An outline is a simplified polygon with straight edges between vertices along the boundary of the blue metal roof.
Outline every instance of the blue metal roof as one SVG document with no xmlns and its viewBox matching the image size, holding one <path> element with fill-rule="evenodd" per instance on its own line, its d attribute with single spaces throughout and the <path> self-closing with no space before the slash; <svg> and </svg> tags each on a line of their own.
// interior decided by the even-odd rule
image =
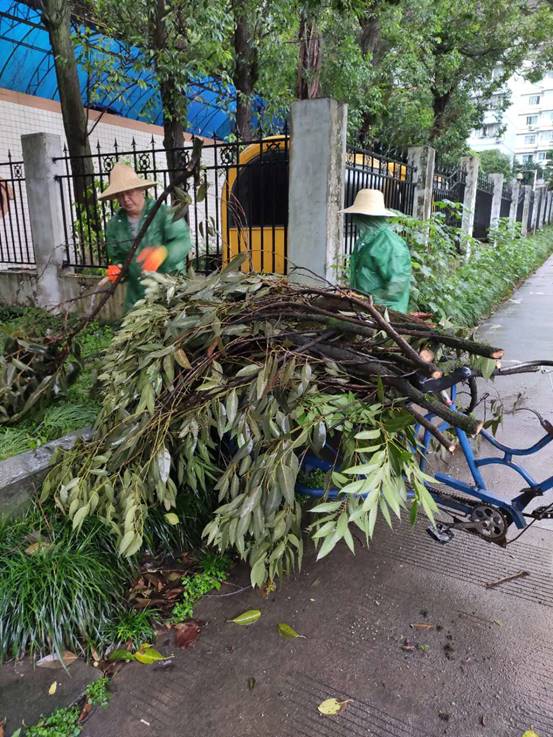
<svg viewBox="0 0 553 737">
<path fill-rule="evenodd" d="M 0 87 L 14 91 L 59 101 L 59 96 L 52 52 L 47 31 L 41 25 L 39 12 L 25 4 L 11 0 L 0 0 Z M 119 42 L 88 29 L 86 47 L 77 48 L 77 58 L 84 56 L 104 63 L 104 77 L 108 76 L 109 69 L 121 65 L 128 79 L 137 81 L 119 99 L 106 91 L 102 93 L 101 77 L 91 80 L 84 64 L 79 63 L 79 76 L 84 104 L 97 109 L 104 109 L 124 117 L 162 125 L 162 106 L 156 82 L 152 74 L 146 71 L 138 72 L 129 70 L 129 50 L 124 48 Z M 233 130 L 232 115 L 235 111 L 234 88 L 223 84 L 213 79 L 206 79 L 189 86 L 185 93 L 188 99 L 188 120 L 187 131 L 210 138 L 226 138 Z M 93 99 L 88 99 L 88 88 L 97 89 Z M 139 51 L 131 50 L 130 54 L 139 57 Z"/>
</svg>

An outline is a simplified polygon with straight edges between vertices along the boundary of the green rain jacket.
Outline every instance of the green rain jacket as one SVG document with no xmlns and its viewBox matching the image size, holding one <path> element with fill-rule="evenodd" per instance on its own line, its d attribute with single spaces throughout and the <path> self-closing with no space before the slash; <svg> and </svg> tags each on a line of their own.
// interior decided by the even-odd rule
<svg viewBox="0 0 553 737">
<path fill-rule="evenodd" d="M 384 305 L 400 312 L 407 312 L 408 308 L 411 278 L 411 263 L 409 250 L 403 240 L 382 217 L 356 216 L 353 221 L 359 234 L 350 259 L 350 288 L 372 296 L 376 304 Z"/>
<path fill-rule="evenodd" d="M 162 245 L 166 247 L 168 252 L 167 259 L 159 266 L 158 273 L 181 272 L 186 269 L 186 257 L 191 248 L 190 230 L 185 220 L 181 219 L 174 220 L 170 208 L 166 205 L 162 205 L 149 226 L 130 264 L 125 302 L 125 311 L 131 308 L 135 302 L 144 296 L 145 291 L 141 281 L 144 273 L 136 258 L 143 248 Z M 132 245 L 133 239 L 125 211 L 121 208 L 108 223 L 106 231 L 106 240 L 109 262 L 115 264 L 123 263 Z M 144 207 L 139 224 L 139 228 L 155 203 L 152 199 L 146 198 Z"/>
</svg>

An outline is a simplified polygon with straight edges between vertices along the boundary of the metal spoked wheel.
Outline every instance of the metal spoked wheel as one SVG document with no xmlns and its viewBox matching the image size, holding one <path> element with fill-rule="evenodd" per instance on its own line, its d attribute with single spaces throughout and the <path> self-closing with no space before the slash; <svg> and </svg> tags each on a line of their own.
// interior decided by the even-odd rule
<svg viewBox="0 0 553 737">
<path fill-rule="evenodd" d="M 491 542 L 498 542 L 504 540 L 509 526 L 509 521 L 507 517 L 501 510 L 489 505 L 479 505 L 473 509 L 471 516 L 471 521 L 475 522 L 477 526 L 476 532 L 483 538 Z"/>
</svg>

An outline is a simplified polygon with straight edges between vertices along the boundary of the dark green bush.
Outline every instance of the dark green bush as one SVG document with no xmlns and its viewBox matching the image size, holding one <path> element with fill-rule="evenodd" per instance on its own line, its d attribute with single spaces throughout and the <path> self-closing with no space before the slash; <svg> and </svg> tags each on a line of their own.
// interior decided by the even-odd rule
<svg viewBox="0 0 553 737">
<path fill-rule="evenodd" d="M 0 660 L 27 652 L 38 655 L 69 650 L 83 654 L 90 646 L 103 647 L 102 634 L 108 621 L 123 609 L 123 592 L 132 572 L 128 563 L 114 553 L 111 541 L 100 523 L 94 522 L 76 536 L 64 519 L 60 519 L 54 512 L 47 514 L 34 506 L 24 517 L 14 520 L 0 520 Z"/>
<path fill-rule="evenodd" d="M 549 227 L 529 237 L 521 237 L 519 224 L 512 232 L 506 220 L 502 220 L 497 230 L 491 231 L 489 243 L 483 243 L 471 238 L 461 241 L 459 228 L 447 226 L 445 215 L 439 212 L 426 223 L 403 217 L 396 226 L 408 243 L 411 252 L 414 282 L 411 297 L 411 308 L 430 312 L 439 320 L 448 320 L 457 325 L 472 327 L 489 314 L 496 305 L 509 296 L 519 283 L 533 272 L 553 251 L 553 231 Z M 465 254 L 468 248 L 470 254 L 468 259 Z"/>
</svg>

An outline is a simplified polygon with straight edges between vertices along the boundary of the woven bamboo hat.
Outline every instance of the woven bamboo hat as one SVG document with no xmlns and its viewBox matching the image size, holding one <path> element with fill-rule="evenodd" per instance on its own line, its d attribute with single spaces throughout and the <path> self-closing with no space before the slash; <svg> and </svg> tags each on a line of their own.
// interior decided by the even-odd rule
<svg viewBox="0 0 553 737">
<path fill-rule="evenodd" d="M 126 191 L 137 189 L 146 189 L 150 187 L 155 186 L 155 182 L 143 179 L 138 176 L 132 167 L 122 163 L 116 163 L 113 168 L 110 174 L 109 185 L 104 192 L 98 195 L 99 200 L 113 198 Z"/>
<path fill-rule="evenodd" d="M 392 217 L 396 215 L 393 211 L 386 208 L 384 202 L 384 195 L 380 190 L 372 189 L 362 189 L 357 192 L 353 205 L 340 211 L 344 213 L 373 216 Z"/>
</svg>

